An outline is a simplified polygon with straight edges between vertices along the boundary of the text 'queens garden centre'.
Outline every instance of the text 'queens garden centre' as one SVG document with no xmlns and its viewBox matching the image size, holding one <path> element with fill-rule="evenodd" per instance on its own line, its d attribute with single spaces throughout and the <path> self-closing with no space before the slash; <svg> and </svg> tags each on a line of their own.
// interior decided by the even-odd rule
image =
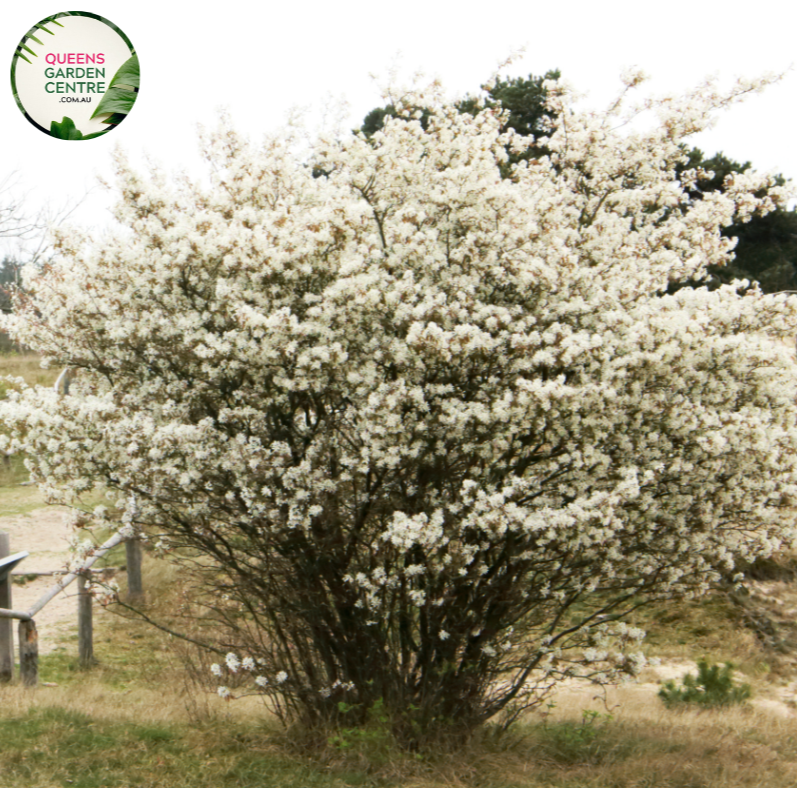
<svg viewBox="0 0 797 797">
<path fill-rule="evenodd" d="M 63 80 L 56 82 L 52 80 L 46 83 L 44 87 L 46 92 L 59 94 L 78 93 L 102 93 L 106 92 L 105 68 L 96 66 L 73 66 L 62 67 L 48 66 L 44 71 L 45 77 Z M 105 57 L 103 53 L 48 53 L 45 59 L 48 64 L 105 64 Z M 75 82 L 63 82 L 70 79 Z M 98 82 L 97 78 L 104 78 Z"/>
</svg>

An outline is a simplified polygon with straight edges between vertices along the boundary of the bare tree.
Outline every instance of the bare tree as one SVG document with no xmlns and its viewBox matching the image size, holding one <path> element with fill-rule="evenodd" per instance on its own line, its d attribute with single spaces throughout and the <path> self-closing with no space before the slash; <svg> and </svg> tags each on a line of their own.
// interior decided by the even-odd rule
<svg viewBox="0 0 797 797">
<path fill-rule="evenodd" d="M 0 264 L 0 284 L 4 293 L 0 298 L 0 308 L 5 313 L 11 309 L 9 285 L 21 287 L 20 272 L 22 266 L 29 263 L 40 264 L 45 260 L 50 250 L 49 231 L 65 222 L 85 199 L 86 195 L 75 201 L 70 200 L 55 208 L 48 204 L 41 205 L 38 209 L 31 211 L 28 191 L 20 190 L 21 177 L 16 170 L 0 180 L 0 249 L 2 253 Z"/>
<path fill-rule="evenodd" d="M 68 201 L 59 207 L 54 208 L 46 203 L 31 212 L 28 192 L 20 190 L 21 179 L 17 170 L 0 179 L 0 313 L 11 313 L 13 306 L 12 295 L 21 289 L 21 269 L 26 263 L 43 264 L 50 251 L 49 230 L 64 223 L 83 201 L 86 195 L 77 201 Z M 0 333 L 0 350 L 21 349 L 6 333 Z"/>
</svg>

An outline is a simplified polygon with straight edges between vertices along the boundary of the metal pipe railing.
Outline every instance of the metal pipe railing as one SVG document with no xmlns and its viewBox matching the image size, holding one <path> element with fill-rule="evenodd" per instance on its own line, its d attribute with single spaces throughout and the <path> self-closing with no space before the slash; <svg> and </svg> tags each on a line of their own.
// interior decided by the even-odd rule
<svg viewBox="0 0 797 797">
<path fill-rule="evenodd" d="M 29 621 L 32 616 L 26 613 L 8 609 L 0 609 L 0 617 L 12 619 L 16 619 L 24 621 Z"/>
</svg>

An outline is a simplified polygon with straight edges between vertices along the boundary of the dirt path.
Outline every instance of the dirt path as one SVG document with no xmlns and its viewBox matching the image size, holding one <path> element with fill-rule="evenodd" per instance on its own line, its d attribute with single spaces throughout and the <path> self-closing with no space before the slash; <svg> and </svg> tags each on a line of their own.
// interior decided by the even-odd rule
<svg viewBox="0 0 797 797">
<path fill-rule="evenodd" d="M 16 572 L 46 572 L 64 569 L 68 556 L 68 541 L 71 535 L 68 525 L 68 512 L 62 509 L 44 508 L 25 515 L 7 517 L 0 519 L 0 531 L 10 532 L 11 552 L 15 553 L 26 550 L 30 555 L 16 566 Z M 76 649 L 76 641 L 69 641 L 69 637 L 76 634 L 77 610 L 76 586 L 74 582 L 43 608 L 35 617 L 39 633 L 39 653 L 47 653 L 57 649 Z M 58 576 L 38 578 L 23 584 L 14 581 L 12 589 L 12 600 L 14 608 L 23 611 L 29 607 L 58 581 Z"/>
</svg>

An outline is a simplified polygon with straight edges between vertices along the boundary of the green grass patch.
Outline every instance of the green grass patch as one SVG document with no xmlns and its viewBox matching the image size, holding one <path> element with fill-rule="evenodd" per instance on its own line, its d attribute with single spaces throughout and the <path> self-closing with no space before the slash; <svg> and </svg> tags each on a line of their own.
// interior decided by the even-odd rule
<svg viewBox="0 0 797 797">
<path fill-rule="evenodd" d="M 0 720 L 0 770 L 5 788 L 40 787 L 112 788 L 125 787 L 275 787 L 368 785 L 353 773 L 333 775 L 279 752 L 266 750 L 267 737 L 247 737 L 242 740 L 233 735 L 211 736 L 211 729 L 198 732 L 183 726 L 169 726 L 97 720 L 79 711 L 57 707 L 33 707 L 23 716 Z"/>
<path fill-rule="evenodd" d="M 607 743 L 608 724 L 614 719 L 611 714 L 590 710 L 583 710 L 581 721 L 565 721 L 554 723 L 544 722 L 536 728 L 538 744 L 545 753 L 559 763 L 572 764 L 600 761 L 612 745 Z"/>
</svg>

